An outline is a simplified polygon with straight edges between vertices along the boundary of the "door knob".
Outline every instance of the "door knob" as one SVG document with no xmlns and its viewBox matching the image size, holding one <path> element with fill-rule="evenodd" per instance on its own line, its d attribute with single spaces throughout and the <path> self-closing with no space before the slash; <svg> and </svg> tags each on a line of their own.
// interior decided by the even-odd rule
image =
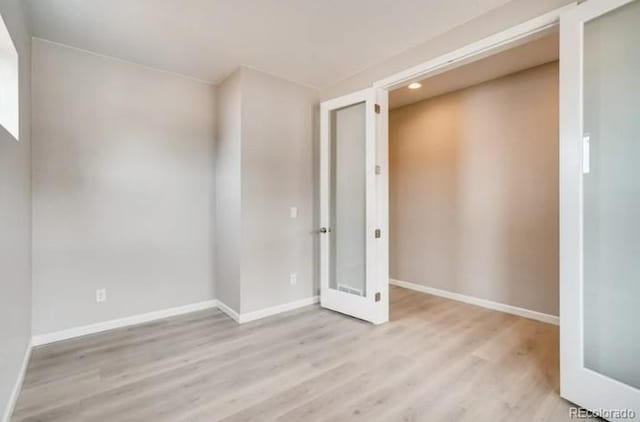
<svg viewBox="0 0 640 422">
<path fill-rule="evenodd" d="M 321 227 L 319 231 L 320 231 L 320 233 L 324 234 L 330 231 L 330 229 L 328 229 L 325 227 Z"/>
</svg>

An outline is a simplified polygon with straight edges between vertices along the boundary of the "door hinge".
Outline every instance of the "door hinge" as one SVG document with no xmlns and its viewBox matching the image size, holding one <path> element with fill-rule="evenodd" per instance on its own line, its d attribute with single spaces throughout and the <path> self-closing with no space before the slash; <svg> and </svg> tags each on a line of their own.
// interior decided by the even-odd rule
<svg viewBox="0 0 640 422">
<path fill-rule="evenodd" d="M 381 229 L 376 229 L 375 232 L 375 237 L 376 239 L 381 238 Z"/>
<path fill-rule="evenodd" d="M 381 299 L 381 294 L 380 292 L 376 292 L 375 295 L 375 302 L 379 302 Z"/>
<path fill-rule="evenodd" d="M 374 106 L 374 110 L 376 114 L 380 114 L 381 112 L 381 106 L 379 104 L 375 104 Z"/>
</svg>

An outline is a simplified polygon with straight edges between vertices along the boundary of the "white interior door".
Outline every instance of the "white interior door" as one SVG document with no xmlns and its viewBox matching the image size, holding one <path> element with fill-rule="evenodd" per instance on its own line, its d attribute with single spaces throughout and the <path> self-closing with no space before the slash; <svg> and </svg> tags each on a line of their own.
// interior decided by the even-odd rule
<svg viewBox="0 0 640 422">
<path fill-rule="evenodd" d="M 640 225 L 637 220 L 640 215 L 640 0 L 588 0 L 569 11 L 561 18 L 560 95 L 561 105 L 561 392 L 563 397 L 585 408 L 599 412 L 607 420 L 640 420 Z"/>
<path fill-rule="evenodd" d="M 384 133 L 386 120 L 386 92 L 369 89 L 321 103 L 321 151 L 320 155 L 321 191 L 320 234 L 321 306 L 375 323 L 388 322 L 388 236 L 386 210 L 387 168 L 386 137 L 380 135 Z"/>
</svg>

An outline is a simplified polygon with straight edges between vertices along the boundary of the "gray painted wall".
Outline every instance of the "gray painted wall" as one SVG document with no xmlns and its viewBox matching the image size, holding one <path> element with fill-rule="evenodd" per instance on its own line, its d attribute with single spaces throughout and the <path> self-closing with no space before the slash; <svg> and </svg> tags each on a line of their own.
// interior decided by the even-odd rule
<svg viewBox="0 0 640 422">
<path fill-rule="evenodd" d="M 558 194 L 558 62 L 552 62 L 532 69 L 394 110 L 390 114 L 390 273 L 393 278 L 551 314 L 558 315 L 559 267 Z"/>
<path fill-rule="evenodd" d="M 215 97 L 213 87 L 199 82 L 39 40 L 33 40 L 33 306 L 33 332 L 39 334 L 207 300 L 214 299 L 214 253 L 212 245 L 214 214 L 214 179 Z M 107 288 L 107 301 L 98 305 L 94 299 L 97 288 Z"/>
<path fill-rule="evenodd" d="M 315 124 L 317 91 L 261 72 L 242 67 L 225 80 L 219 88 L 218 104 L 217 185 L 218 270 L 217 281 L 218 298 L 237 313 L 246 313 L 311 297 L 316 294 L 315 237 Z M 297 207 L 297 219 L 290 218 L 290 207 Z M 297 283 L 291 286 L 290 273 L 296 273 Z"/>
<path fill-rule="evenodd" d="M 321 91 L 321 96 L 323 100 L 347 94 L 357 90 L 366 88 L 376 81 L 454 50 L 533 18 L 555 9 L 575 2 L 575 0 L 512 0 L 507 3 L 423 43 L 408 49 L 377 65 L 368 68 L 359 73 L 348 78 L 341 82 Z"/>
<path fill-rule="evenodd" d="M 314 128 L 315 108 L 318 100 L 317 91 L 267 74 L 242 67 L 242 242 L 242 271 L 241 312 L 245 313 L 310 297 L 315 295 L 314 267 L 315 263 L 314 244 L 316 239 L 314 221 L 315 204 L 314 199 Z M 290 272 L 297 272 L 297 285 L 290 285 Z M 298 207 L 297 219 L 290 219 L 290 207 Z"/>
<path fill-rule="evenodd" d="M 0 125 L 0 419 L 4 413 L 17 378 L 31 337 L 31 176 L 30 105 L 31 101 L 30 88 L 31 36 L 20 0 L 1 0 L 0 11 L 19 54 L 20 68 L 20 138 L 18 142 Z"/>
<path fill-rule="evenodd" d="M 241 81 L 241 71 L 237 70 L 218 86 L 217 103 L 217 132 L 215 153 L 216 179 L 216 286 L 217 299 L 232 309 L 236 312 L 240 312 L 240 270 L 241 248 L 241 127 L 242 120 L 241 109 L 242 100 Z"/>
</svg>

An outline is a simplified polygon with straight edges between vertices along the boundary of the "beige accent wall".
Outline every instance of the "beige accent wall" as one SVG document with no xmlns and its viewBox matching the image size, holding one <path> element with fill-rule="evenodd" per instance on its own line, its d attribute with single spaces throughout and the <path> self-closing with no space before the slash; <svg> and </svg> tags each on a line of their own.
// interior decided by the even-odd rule
<svg viewBox="0 0 640 422">
<path fill-rule="evenodd" d="M 554 315 L 558 315 L 558 63 L 554 62 L 394 110 L 390 114 L 390 272 L 392 278 L 533 310 Z"/>
</svg>

